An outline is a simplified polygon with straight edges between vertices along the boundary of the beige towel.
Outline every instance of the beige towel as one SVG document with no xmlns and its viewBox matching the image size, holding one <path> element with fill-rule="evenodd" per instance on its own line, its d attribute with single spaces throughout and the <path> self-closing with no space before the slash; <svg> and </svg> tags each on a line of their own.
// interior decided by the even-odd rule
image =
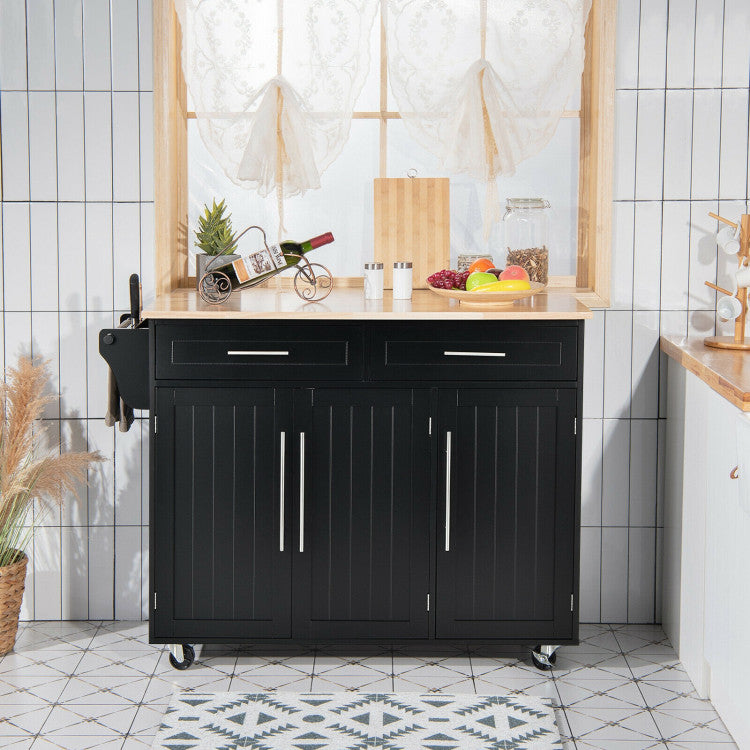
<svg viewBox="0 0 750 750">
<path fill-rule="evenodd" d="M 118 430 L 122 432 L 127 432 L 134 421 L 134 416 L 133 409 L 123 401 L 120 395 L 115 376 L 110 367 L 108 377 L 107 402 L 107 408 L 105 416 L 105 424 L 110 427 L 119 422 Z M 129 318 L 127 322 L 121 323 L 119 327 L 128 327 L 129 323 Z"/>
</svg>

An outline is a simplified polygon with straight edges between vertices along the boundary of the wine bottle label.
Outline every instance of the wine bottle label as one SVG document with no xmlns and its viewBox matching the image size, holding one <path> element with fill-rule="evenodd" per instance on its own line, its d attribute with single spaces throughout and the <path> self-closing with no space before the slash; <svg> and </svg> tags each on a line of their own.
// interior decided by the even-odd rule
<svg viewBox="0 0 750 750">
<path fill-rule="evenodd" d="M 250 254 L 242 256 L 237 260 L 232 263 L 239 284 L 243 284 L 253 280 L 261 276 L 286 266 L 286 261 L 280 246 L 277 244 Z"/>
</svg>

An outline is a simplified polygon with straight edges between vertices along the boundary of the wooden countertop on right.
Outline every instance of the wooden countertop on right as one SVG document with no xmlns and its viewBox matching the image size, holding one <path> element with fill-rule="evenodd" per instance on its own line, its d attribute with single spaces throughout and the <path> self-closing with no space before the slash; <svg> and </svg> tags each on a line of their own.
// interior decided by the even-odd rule
<svg viewBox="0 0 750 750">
<path fill-rule="evenodd" d="M 661 336 L 660 341 L 660 348 L 671 358 L 698 377 L 711 388 L 743 411 L 750 411 L 750 352 L 714 349 L 704 345 L 703 338 L 688 338 L 677 336 Z"/>
</svg>

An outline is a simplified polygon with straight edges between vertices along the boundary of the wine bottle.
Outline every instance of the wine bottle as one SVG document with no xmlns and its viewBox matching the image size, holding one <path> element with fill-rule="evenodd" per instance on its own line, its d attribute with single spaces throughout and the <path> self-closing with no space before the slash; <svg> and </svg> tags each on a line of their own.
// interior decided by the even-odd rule
<svg viewBox="0 0 750 750">
<path fill-rule="evenodd" d="M 251 253 L 239 256 L 240 258 L 221 267 L 211 269 L 220 271 L 229 277 L 234 289 L 250 283 L 254 285 L 278 273 L 299 263 L 300 257 L 290 257 L 290 255 L 301 256 L 316 248 L 335 241 L 331 232 L 311 238 L 303 242 L 285 241 Z"/>
</svg>

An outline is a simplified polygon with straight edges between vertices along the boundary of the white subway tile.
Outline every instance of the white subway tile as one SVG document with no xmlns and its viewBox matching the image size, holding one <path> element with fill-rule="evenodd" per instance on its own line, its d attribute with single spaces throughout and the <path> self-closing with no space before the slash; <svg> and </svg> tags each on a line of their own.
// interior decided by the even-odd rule
<svg viewBox="0 0 750 750">
<path fill-rule="evenodd" d="M 141 538 L 142 534 L 140 526 L 118 526 L 115 530 L 115 590 L 117 594 L 115 598 L 115 619 L 124 620 L 136 620 L 141 618 L 142 592 L 142 569 Z"/>
<path fill-rule="evenodd" d="M 88 501 L 85 481 L 77 483 L 75 492 L 67 492 L 62 508 L 61 523 L 65 526 L 88 526 Z M 86 419 L 65 419 L 61 420 L 60 438 L 64 451 L 83 452 L 88 451 L 88 428 Z"/>
<path fill-rule="evenodd" d="M 614 176 L 613 199 L 618 200 L 627 200 L 635 198 L 636 141 L 638 92 L 634 91 L 617 91 L 615 95 L 614 155 Z"/>
<path fill-rule="evenodd" d="M 36 529 L 34 542 L 33 559 L 35 586 L 35 602 L 34 609 L 35 619 L 46 620 L 58 620 L 62 618 L 61 595 L 62 584 L 61 577 L 61 527 L 49 527 L 43 526 Z"/>
<path fill-rule="evenodd" d="M 138 84 L 138 0 L 120 0 L 112 4 L 112 86 L 114 91 L 137 91 Z"/>
<path fill-rule="evenodd" d="M 585 322 L 584 365 L 583 418 L 601 418 L 603 414 L 604 368 L 604 339 L 605 313 L 602 309 L 593 312 L 593 318 Z"/>
<path fill-rule="evenodd" d="M 662 609 L 663 605 L 663 554 L 664 528 L 656 528 L 656 558 L 655 563 L 656 567 L 655 584 L 655 620 L 659 622 L 663 621 Z"/>
<path fill-rule="evenodd" d="M 55 46 L 56 86 L 58 90 L 83 91 L 83 15 L 82 0 L 54 0 L 55 24 Z"/>
<path fill-rule="evenodd" d="M 4 315 L 5 366 L 15 366 L 19 356 L 31 356 L 31 312 L 11 312 L 6 309 Z"/>
<path fill-rule="evenodd" d="M 628 577 L 628 623 L 654 623 L 656 614 L 655 609 L 656 528 L 631 528 L 629 532 Z"/>
<path fill-rule="evenodd" d="M 665 310 L 687 310 L 688 300 L 690 229 L 690 203 L 683 201 L 664 201 L 663 207 L 661 266 L 661 298 L 660 309 Z"/>
<path fill-rule="evenodd" d="M 5 97 L 8 91 L 26 89 L 27 85 L 26 23 L 26 5 L 25 0 L 1 0 L 0 5 L 0 79 Z M 5 121 L 2 127 L 5 131 Z"/>
<path fill-rule="evenodd" d="M 611 254 L 611 309 L 631 309 L 633 304 L 634 242 L 634 227 L 635 203 L 629 202 L 613 202 L 613 228 Z"/>
<path fill-rule="evenodd" d="M 664 88 L 665 84 L 667 40 L 667 27 L 668 5 L 667 0 L 650 0 L 646 3 L 640 3 L 641 11 L 639 29 L 639 59 L 638 88 Z"/>
<path fill-rule="evenodd" d="M 628 606 L 628 528 L 602 528 L 601 601 L 601 622 L 626 622 Z"/>
<path fill-rule="evenodd" d="M 61 272 L 59 276 L 59 300 L 60 310 L 69 311 L 82 311 L 86 309 L 86 233 L 86 215 L 85 206 L 80 203 L 59 203 L 58 208 L 59 244 L 59 264 Z M 92 252 L 97 248 L 93 247 Z"/>
<path fill-rule="evenodd" d="M 0 101 L 0 118 L 2 122 L 2 138 L 0 142 L 2 149 L 2 199 L 6 201 L 29 200 L 29 141 L 28 102 L 26 93 L 4 91 Z"/>
<path fill-rule="evenodd" d="M 115 310 L 129 310 L 129 278 L 132 273 L 139 273 L 140 267 L 140 206 L 136 203 L 121 203 L 113 205 L 113 234 L 114 238 L 113 253 L 114 303 Z"/>
<path fill-rule="evenodd" d="M 112 142 L 111 119 L 111 93 L 87 91 L 84 97 L 85 129 L 85 157 L 86 199 L 90 201 L 112 201 Z"/>
<path fill-rule="evenodd" d="M 669 0 L 669 12 L 667 46 L 667 86 L 674 88 L 691 88 L 693 81 L 694 38 L 695 26 L 695 0 Z"/>
<path fill-rule="evenodd" d="M 30 544 L 26 547 L 26 552 L 29 558 L 26 574 L 24 595 L 22 601 L 19 619 L 22 621 L 34 620 L 35 581 L 34 570 L 34 539 L 32 538 Z"/>
<path fill-rule="evenodd" d="M 139 89 L 145 91 L 153 91 L 153 13 L 152 0 L 139 0 L 138 6 L 139 22 Z"/>
<path fill-rule="evenodd" d="M 141 591 L 141 618 L 145 620 L 149 620 L 150 608 L 149 583 L 149 527 L 145 526 L 141 528 L 141 544 L 142 566 Z"/>
<path fill-rule="evenodd" d="M 635 206 L 634 265 L 633 307 L 638 309 L 659 310 L 661 279 L 661 215 L 662 205 L 660 201 L 648 201 L 646 202 L 637 202 Z"/>
<path fill-rule="evenodd" d="M 89 573 L 88 558 L 89 539 L 87 527 L 63 527 L 61 537 L 62 618 L 66 620 L 83 620 L 88 619 L 88 577 Z"/>
<path fill-rule="evenodd" d="M 636 88 L 638 84 L 638 67 L 640 3 L 633 0 L 622 0 L 617 5 L 617 36 L 616 51 L 615 82 L 617 88 Z"/>
<path fill-rule="evenodd" d="M 59 391 L 59 329 L 58 312 L 33 312 L 31 317 L 32 337 L 32 352 L 33 356 L 47 362 L 48 380 L 47 392 L 51 395 L 57 395 Z M 48 419 L 59 419 L 59 400 L 56 398 L 45 406 L 42 416 Z"/>
<path fill-rule="evenodd" d="M 605 419 L 603 429 L 602 498 L 602 524 L 606 526 L 628 526 L 629 484 L 630 419 Z"/>
<path fill-rule="evenodd" d="M 150 438 L 150 424 L 148 412 L 144 412 L 144 418 L 136 420 L 132 428 L 138 430 L 141 436 L 141 485 L 143 489 L 141 500 L 141 516 L 143 525 L 147 525 L 150 519 L 149 498 L 150 476 L 150 458 L 149 454 Z"/>
<path fill-rule="evenodd" d="M 114 527 L 90 527 L 88 548 L 89 564 L 88 590 L 89 602 L 89 619 L 100 619 L 109 620 L 114 619 L 113 599 L 114 583 Z"/>
<path fill-rule="evenodd" d="M 86 204 L 86 276 L 87 310 L 92 311 L 112 310 L 113 304 L 112 212 L 113 208 L 112 204 Z"/>
<path fill-rule="evenodd" d="M 724 2 L 718 2 L 714 0 L 696 0 L 695 66 L 694 84 L 696 88 L 717 87 L 722 86 L 722 57 L 724 14 Z M 733 23 L 732 19 L 728 19 L 729 23 Z"/>
<path fill-rule="evenodd" d="M 721 128 L 721 90 L 701 90 L 694 93 L 692 176 L 691 198 L 696 199 L 710 199 L 717 195 L 719 184 L 719 160 Z"/>
<path fill-rule="evenodd" d="M 99 353 L 99 331 L 103 328 L 114 328 L 114 315 L 110 312 L 88 312 L 87 317 L 86 339 L 87 353 L 87 415 L 92 418 L 104 418 L 107 406 L 107 389 L 109 368 Z"/>
<path fill-rule="evenodd" d="M 604 416 L 610 418 L 626 418 L 630 416 L 631 385 L 632 319 L 632 313 L 628 311 L 607 310 L 605 314 L 605 354 L 604 377 Z"/>
<path fill-rule="evenodd" d="M 34 311 L 58 311 L 58 250 L 57 203 L 30 203 L 30 239 L 32 274 L 32 306 Z"/>
<path fill-rule="evenodd" d="M 687 321 L 688 313 L 686 309 L 670 311 L 664 310 L 660 312 L 660 336 L 670 335 L 681 336 L 687 336 Z"/>
<path fill-rule="evenodd" d="M 720 182 L 719 199 L 736 200 L 745 197 L 748 151 L 748 88 L 740 90 L 726 90 L 722 92 L 720 174 Z M 750 50 L 750 42 L 746 46 Z"/>
<path fill-rule="evenodd" d="M 55 50 L 53 0 L 35 0 L 26 3 L 26 33 L 28 49 L 27 59 L 28 69 L 28 82 L 30 90 L 39 90 L 50 91 L 55 89 L 55 67 L 54 48 Z"/>
<path fill-rule="evenodd" d="M 138 425 L 134 423 L 129 431 L 124 433 L 113 429 L 115 437 L 115 517 L 117 525 L 141 526 L 142 520 L 142 477 L 141 454 L 141 433 Z"/>
<path fill-rule="evenodd" d="M 601 525 L 603 438 L 603 421 L 599 419 L 582 419 L 582 469 L 581 492 L 581 524 L 585 526 L 596 526 Z"/>
<path fill-rule="evenodd" d="M 4 203 L 2 212 L 3 226 L 3 246 L 4 302 L 6 311 L 31 311 L 31 281 L 29 231 L 29 203 Z"/>
<path fill-rule="evenodd" d="M 86 327 L 86 317 L 85 312 L 78 312 L 60 311 L 60 402 L 61 416 L 65 418 L 80 418 L 86 416 L 87 389 L 86 384 L 86 338 L 82 334 Z"/>
<path fill-rule="evenodd" d="M 657 492 L 656 525 L 659 527 L 664 525 L 665 487 L 666 469 L 666 441 L 667 437 L 666 402 L 666 378 L 665 376 L 665 388 L 664 392 L 665 396 L 664 400 L 665 404 L 663 419 L 661 414 L 657 427 Z M 663 369 L 666 376 L 667 371 L 666 362 Z"/>
<path fill-rule="evenodd" d="M 579 603 L 579 618 L 582 623 L 601 622 L 600 606 L 601 602 L 601 538 L 602 530 L 598 527 L 585 527 L 581 529 L 580 550 L 580 580 Z"/>
<path fill-rule="evenodd" d="M 112 94 L 113 154 L 113 179 L 114 201 L 138 201 L 140 196 L 139 114 L 139 93 L 118 92 Z"/>
<path fill-rule="evenodd" d="M 153 302 L 155 297 L 155 281 L 154 277 L 155 261 L 155 254 L 154 203 L 142 203 L 141 208 L 141 277 L 142 297 L 144 305 Z"/>
<path fill-rule="evenodd" d="M 58 196 L 59 201 L 83 201 L 85 197 L 84 129 L 84 105 L 83 94 L 79 92 L 57 92 L 57 150 Z"/>
<path fill-rule="evenodd" d="M 664 138 L 664 199 L 688 199 L 691 194 L 691 170 L 693 131 L 693 91 L 669 90 L 666 93 L 666 118 Z"/>
<path fill-rule="evenodd" d="M 630 489 L 628 526 L 654 526 L 656 521 L 657 485 L 657 419 L 632 419 L 630 426 Z"/>
<path fill-rule="evenodd" d="M 89 526 L 110 526 L 114 524 L 115 517 L 114 510 L 114 480 L 115 476 L 114 455 L 114 429 L 106 426 L 103 419 L 88 419 L 88 446 L 90 451 L 98 450 L 106 460 L 102 463 L 95 464 L 89 469 L 88 504 L 88 520 Z"/>
<path fill-rule="evenodd" d="M 87 91 L 96 90 L 110 90 L 111 86 L 110 13 L 110 3 L 99 0 L 83 0 L 84 63 L 84 87 Z"/>
<path fill-rule="evenodd" d="M 37 201 L 57 201 L 56 129 L 55 102 L 55 94 L 51 92 L 30 92 L 29 97 L 29 133 L 30 191 L 31 199 Z"/>
<path fill-rule="evenodd" d="M 717 201 L 695 201 L 691 203 L 690 235 L 689 304 L 690 310 L 713 310 L 715 305 L 715 292 L 703 284 L 707 280 L 716 284 L 717 266 L 717 245 L 715 237 L 717 229 L 717 222 L 708 216 L 708 212 L 716 212 L 718 208 Z"/>
<path fill-rule="evenodd" d="M 154 201 L 154 156 L 153 133 L 153 94 L 149 92 L 140 94 L 140 201 Z"/>
<path fill-rule="evenodd" d="M 636 200 L 660 200 L 662 196 L 664 161 L 664 146 L 665 90 L 660 90 L 638 91 L 637 142 L 636 165 L 636 181 L 635 194 Z"/>
<path fill-rule="evenodd" d="M 631 418 L 658 418 L 659 382 L 659 310 L 651 311 L 634 311 L 633 318 L 632 385 Z"/>
<path fill-rule="evenodd" d="M 750 68 L 750 46 L 747 41 L 750 31 L 750 5 L 744 0 L 724 0 L 724 12 L 725 16 L 723 46 L 723 71 L 722 86 L 727 87 L 736 87 L 747 88 Z"/>
<path fill-rule="evenodd" d="M 707 336 L 711 336 L 715 334 L 715 310 L 692 310 L 688 312 L 688 327 L 687 336 L 690 338 L 703 338 Z"/>
</svg>

